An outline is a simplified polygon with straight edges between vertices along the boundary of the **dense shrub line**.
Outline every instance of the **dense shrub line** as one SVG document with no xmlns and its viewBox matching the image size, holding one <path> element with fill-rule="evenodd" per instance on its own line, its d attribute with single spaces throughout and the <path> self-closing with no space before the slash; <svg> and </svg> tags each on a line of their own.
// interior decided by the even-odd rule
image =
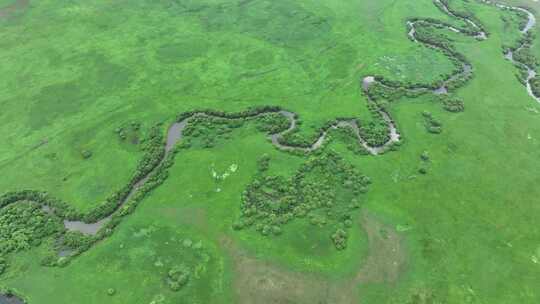
<svg viewBox="0 0 540 304">
<path fill-rule="evenodd" d="M 452 97 L 445 95 L 439 95 L 438 98 L 439 100 L 442 104 L 444 109 L 447 111 L 455 113 L 459 112 L 463 112 L 465 108 L 464 103 L 462 99 L 456 97 Z"/>
<path fill-rule="evenodd" d="M 159 164 L 165 155 L 164 140 L 161 126 L 158 125 L 151 128 L 148 136 L 143 143 L 143 151 L 145 151 L 143 158 L 139 162 L 135 171 L 135 172 L 129 182 L 118 191 L 112 194 L 106 201 L 84 216 L 82 220 L 88 223 L 93 223 L 111 214 L 122 205 L 135 185 L 153 171 Z"/>
<path fill-rule="evenodd" d="M 523 85 L 527 85 L 527 80 L 529 76 L 528 68 L 536 71 L 540 65 L 539 60 L 532 53 L 531 47 L 535 38 L 535 32 L 529 31 L 515 42 L 513 45 L 503 45 L 503 55 L 512 54 L 513 59 L 517 64 L 514 65 L 518 68 L 519 73 L 517 76 L 518 79 Z M 520 30 L 524 30 L 528 22 L 528 16 L 525 12 L 508 9 L 505 10 L 515 13 L 519 18 L 519 24 Z M 536 76 L 530 80 L 531 89 L 534 96 L 540 97 L 540 80 L 538 76 Z"/>
<path fill-rule="evenodd" d="M 352 152 L 357 155 L 369 155 L 370 153 L 361 145 L 358 142 L 357 135 L 352 127 L 348 127 L 346 128 L 340 128 L 333 130 L 329 134 L 327 142 L 329 143 L 336 140 L 345 144 L 348 150 Z"/>
<path fill-rule="evenodd" d="M 422 115 L 424 119 L 424 124 L 426 129 L 429 133 L 438 134 L 442 133 L 442 123 L 435 119 L 430 112 L 426 111 L 425 110 L 422 114 Z"/>
<path fill-rule="evenodd" d="M 67 203 L 57 199 L 53 198 L 45 192 L 33 190 L 23 190 L 19 191 L 14 191 L 6 193 L 0 197 L 0 210 L 11 204 L 21 201 L 31 201 L 37 204 L 42 207 L 51 209 L 49 210 L 59 217 L 72 220 L 80 219 L 83 216 L 78 212 Z"/>
<path fill-rule="evenodd" d="M 173 164 L 174 155 L 181 149 L 178 148 L 168 155 L 165 160 L 161 162 L 155 171 L 151 174 L 146 182 L 142 185 L 138 189 L 129 200 L 124 203 L 111 217 L 104 227 L 100 229 L 95 236 L 85 235 L 78 232 L 67 232 L 65 235 L 61 245 L 65 248 L 71 250 L 69 256 L 59 258 L 49 264 L 55 266 L 65 266 L 69 261 L 87 250 L 97 242 L 111 235 L 116 227 L 119 225 L 123 217 L 133 213 L 139 203 L 153 190 L 163 183 L 168 176 L 168 170 Z"/>
<path fill-rule="evenodd" d="M 433 29 L 455 28 L 454 26 L 446 22 L 431 18 L 411 18 L 407 20 L 407 31 L 411 32 L 413 25 L 415 30 L 414 38 L 409 36 L 410 39 L 415 39 L 422 44 L 440 51 L 452 61 L 455 67 L 454 71 L 448 74 L 442 75 L 442 80 L 437 80 L 427 84 L 407 82 L 393 81 L 386 79 L 381 76 L 375 78 L 384 87 L 393 91 L 390 95 L 395 98 L 398 96 L 406 96 L 409 94 L 421 94 L 426 93 L 430 90 L 435 90 L 443 86 L 450 90 L 454 90 L 462 86 L 470 80 L 473 76 L 470 63 L 463 54 L 459 53 L 454 47 L 450 40 L 446 36 L 436 33 Z M 471 23 L 466 22 L 466 28 L 459 28 L 460 33 L 479 39 L 481 34 L 490 35 L 487 31 L 481 24 L 478 19 L 468 12 L 459 12 L 451 9 L 447 0 L 434 1 L 434 3 L 439 9 L 446 13 L 447 11 L 452 15 L 461 19 L 471 21 L 479 27 L 475 28 Z M 377 96 L 377 93 L 372 94 Z"/>
<path fill-rule="evenodd" d="M 250 107 L 243 111 L 235 112 L 227 112 L 210 109 L 203 109 L 195 110 L 184 112 L 178 115 L 176 119 L 177 122 L 181 122 L 193 116 L 198 115 L 203 115 L 212 116 L 220 118 L 236 119 L 240 119 L 257 116 L 262 114 L 274 112 L 276 113 L 283 110 L 280 106 L 259 106 L 257 107 Z"/>
<path fill-rule="evenodd" d="M 460 29 L 469 35 L 474 36 L 478 35 L 482 32 L 484 32 L 486 36 L 490 35 L 488 30 L 483 26 L 481 21 L 474 15 L 470 12 L 466 11 L 465 12 L 457 11 L 451 8 L 449 4 L 449 0 L 439 0 L 433 2 L 437 7 L 443 11 L 448 10 L 450 14 L 455 16 L 465 21 L 466 27 L 468 27 L 464 29 Z M 471 21 L 478 26 L 477 30 L 473 29 L 476 28 L 469 22 L 467 20 Z"/>
<path fill-rule="evenodd" d="M 89 212 L 85 214 L 80 213 L 66 203 L 52 197 L 45 192 L 30 190 L 8 192 L 0 197 L 0 213 L 9 212 L 12 205 L 16 211 L 19 206 L 24 206 L 23 201 L 29 201 L 33 206 L 32 217 L 26 222 L 27 229 L 42 229 L 34 221 L 41 218 L 39 212 L 46 212 L 52 218 L 71 220 L 80 220 L 90 223 L 95 222 L 113 214 L 124 202 L 135 185 L 154 170 L 162 160 L 164 153 L 164 143 L 160 125 L 151 128 L 147 138 L 144 143 L 144 149 L 145 153 L 129 183 L 120 190 L 112 194 L 106 201 Z M 58 228 L 55 233 L 63 242 L 56 244 L 59 249 L 65 248 L 72 249 L 74 256 L 87 249 L 98 240 L 102 238 L 102 233 L 95 236 L 84 236 L 77 232 L 66 232 L 60 220 Z M 67 258 L 58 259 L 54 251 L 54 256 L 48 255 L 42 263 L 46 265 L 62 265 L 67 262 Z M 53 234 L 46 230 L 37 230 L 35 238 L 40 240 Z M 16 241 L 13 237 L 1 235 L 1 239 L 10 244 Z M 114 215 L 109 224 L 112 228 L 116 224 Z M 149 187 L 145 184 L 137 193 Z M 15 213 L 26 214 L 28 213 L 18 211 Z M 10 221 L 15 222 L 12 217 Z"/>
</svg>

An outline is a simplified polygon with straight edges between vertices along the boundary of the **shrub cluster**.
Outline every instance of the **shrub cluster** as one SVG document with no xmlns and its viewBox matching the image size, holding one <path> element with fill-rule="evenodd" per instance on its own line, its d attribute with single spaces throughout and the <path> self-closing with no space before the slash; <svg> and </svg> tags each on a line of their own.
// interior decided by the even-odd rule
<svg viewBox="0 0 540 304">
<path fill-rule="evenodd" d="M 528 77 L 528 68 L 535 70 L 539 67 L 540 64 L 536 57 L 532 53 L 531 46 L 534 40 L 535 35 L 531 32 L 529 32 L 522 37 L 512 46 L 503 46 L 503 52 L 505 55 L 512 51 L 513 60 L 518 63 L 514 65 L 519 69 L 519 73 L 517 77 L 520 82 L 525 85 Z M 540 96 L 535 93 L 539 90 L 532 89 L 535 96 Z M 531 82 L 531 86 L 534 87 L 533 82 L 538 83 L 533 79 Z"/>
<path fill-rule="evenodd" d="M 535 96 L 540 97 L 540 76 L 536 76 L 530 80 L 531 88 L 532 91 Z"/>
<path fill-rule="evenodd" d="M 462 99 L 460 98 L 455 97 L 451 97 L 447 95 L 439 95 L 438 97 L 442 104 L 444 109 L 447 111 L 455 113 L 459 112 L 463 112 L 465 108 L 464 107 L 464 103 Z"/>
<path fill-rule="evenodd" d="M 215 146 L 218 139 L 230 139 L 230 134 L 233 130 L 242 126 L 244 122 L 244 119 L 231 119 L 202 115 L 197 115 L 190 119 L 190 123 L 186 127 L 183 132 L 184 140 L 189 142 L 188 146 L 199 145 L 205 148 L 211 148 Z"/>
<path fill-rule="evenodd" d="M 257 119 L 257 129 L 262 132 L 269 134 L 277 134 L 286 131 L 289 127 L 291 122 L 283 115 L 280 113 L 272 112 L 265 115 L 259 116 Z"/>
<path fill-rule="evenodd" d="M 339 120 L 343 118 L 338 118 L 333 120 L 328 121 L 321 126 L 316 132 L 312 132 L 309 136 L 300 135 L 300 130 L 299 126 L 303 124 L 302 120 L 298 119 L 296 121 L 297 128 L 296 128 L 290 132 L 288 132 L 279 138 L 279 142 L 284 145 L 295 148 L 302 149 L 308 149 L 322 136 L 330 129 L 338 123 L 338 119 Z"/>
<path fill-rule="evenodd" d="M 539 66 L 538 65 L 538 61 L 535 56 L 531 53 L 531 49 L 529 45 L 527 45 L 515 51 L 514 50 L 513 56 L 514 60 L 524 64 L 528 66 L 533 69 L 534 69 Z"/>
<path fill-rule="evenodd" d="M 218 118 L 237 119 L 243 119 L 257 116 L 262 114 L 274 112 L 278 112 L 282 110 L 282 108 L 275 106 L 260 106 L 258 107 L 251 107 L 243 111 L 230 113 L 226 112 L 209 109 L 202 109 L 185 112 L 178 115 L 176 121 L 179 122 L 183 121 L 197 115 L 203 115 L 210 116 Z"/>
<path fill-rule="evenodd" d="M 12 252 L 16 252 L 29 249 L 36 246 L 40 245 L 43 238 L 60 233 L 64 229 L 62 221 L 58 217 L 48 214 L 36 203 L 28 201 L 21 201 L 16 204 L 12 204 L 0 209 L 0 255 L 2 256 Z"/>
<path fill-rule="evenodd" d="M 92 245 L 94 240 L 92 236 L 86 235 L 80 232 L 76 231 L 69 231 L 64 234 L 62 244 L 64 246 L 71 250 L 83 250 L 83 251 L 87 249 Z"/>
<path fill-rule="evenodd" d="M 265 174 L 267 166 L 263 166 L 253 181 L 242 194 L 241 215 L 232 226 L 236 230 L 252 227 L 264 236 L 281 234 L 283 226 L 294 219 L 306 218 L 312 224 L 316 226 L 333 225 L 340 229 L 345 229 L 351 225 L 351 212 L 360 207 L 357 198 L 361 193 L 365 193 L 370 182 L 369 178 L 357 172 L 355 168 L 348 164 L 334 152 L 323 152 L 316 156 L 310 157 L 291 179 L 280 176 L 271 176 Z M 268 162 L 268 157 L 264 156 L 259 162 L 264 163 Z M 336 245 L 337 248 L 344 248 L 344 244 Z"/>
<path fill-rule="evenodd" d="M 173 267 L 168 271 L 166 280 L 169 287 L 172 291 L 178 291 L 188 283 L 190 278 L 190 272 L 188 267 L 184 265 L 179 265 Z"/>
<path fill-rule="evenodd" d="M 335 246 L 338 250 L 342 250 L 346 248 L 347 244 L 348 235 L 346 231 L 342 229 L 337 229 L 335 233 L 333 233 L 331 237 L 333 242 Z"/>
<path fill-rule="evenodd" d="M 0 276 L 5 272 L 8 266 L 6 259 L 2 256 L 0 256 Z"/>
<path fill-rule="evenodd" d="M 84 159 L 88 159 L 93 155 L 92 151 L 88 150 L 83 150 L 82 152 L 81 150 L 81 155 L 83 158 Z"/>
<path fill-rule="evenodd" d="M 149 133 L 143 144 L 144 157 L 139 162 L 135 171 L 132 177 L 128 183 L 118 191 L 109 196 L 104 202 L 85 215 L 82 220 L 88 223 L 92 223 L 110 215 L 115 211 L 123 204 L 135 185 L 149 175 L 160 163 L 163 159 L 165 155 L 164 138 L 162 133 L 162 129 L 160 125 L 156 125 L 150 129 Z"/>
<path fill-rule="evenodd" d="M 439 1 L 434 1 L 435 5 L 444 12 L 447 11 L 452 15 L 457 17 L 465 21 L 469 20 L 478 26 L 478 28 L 473 26 L 470 22 L 465 22 L 466 28 L 460 30 L 464 33 L 471 36 L 475 36 L 483 32 L 489 37 L 489 33 L 485 28 L 480 20 L 470 12 L 466 11 L 465 12 L 457 11 L 450 7 L 449 0 L 441 0 Z"/>
<path fill-rule="evenodd" d="M 61 218 L 72 219 L 77 219 L 81 218 L 81 214 L 79 213 L 67 203 L 51 197 L 45 192 L 43 192 L 32 190 L 23 190 L 19 191 L 9 192 L 0 197 L 0 210 L 7 206 L 21 201 L 29 201 L 33 202 L 37 204 L 43 208 L 47 208 L 56 215 Z"/>
<path fill-rule="evenodd" d="M 430 133 L 436 134 L 440 134 L 442 131 L 442 126 L 441 122 L 440 122 L 434 118 L 430 112 L 426 111 L 425 111 L 421 114 L 424 118 L 424 124 L 426 128 L 426 130 Z"/>
<path fill-rule="evenodd" d="M 358 135 L 353 128 L 349 127 L 345 128 L 342 127 L 331 131 L 328 141 L 329 142 L 334 140 L 338 140 L 346 145 L 347 149 L 357 155 L 368 155 L 369 153 L 359 142 Z"/>
<path fill-rule="evenodd" d="M 118 136 L 121 141 L 126 141 L 127 139 L 130 143 L 134 144 L 138 144 L 140 141 L 140 135 L 141 123 L 137 122 L 132 122 L 130 123 L 122 126 L 115 129 L 115 132 Z"/>
<path fill-rule="evenodd" d="M 456 68 L 450 73 L 441 75 L 442 80 L 436 80 L 428 84 L 404 82 L 388 80 L 381 76 L 375 77 L 376 82 L 372 84 L 366 92 L 369 97 L 374 101 L 384 100 L 393 101 L 405 96 L 408 97 L 416 97 L 420 95 L 439 88 L 443 86 L 450 90 L 454 90 L 462 86 L 470 80 L 473 76 L 471 65 L 467 59 L 455 49 L 450 40 L 444 35 L 432 30 L 435 28 L 442 28 L 451 25 L 434 19 L 423 19 L 413 18 L 408 21 L 415 23 L 416 32 L 415 36 L 418 41 L 428 46 L 440 51 L 450 59 Z M 469 35 L 475 35 L 479 32 L 473 31 L 462 30 L 462 32 Z"/>
<path fill-rule="evenodd" d="M 421 174 L 426 174 L 428 173 L 428 169 L 430 162 L 429 152 L 425 151 L 420 155 L 421 164 L 420 167 L 418 171 Z"/>
</svg>

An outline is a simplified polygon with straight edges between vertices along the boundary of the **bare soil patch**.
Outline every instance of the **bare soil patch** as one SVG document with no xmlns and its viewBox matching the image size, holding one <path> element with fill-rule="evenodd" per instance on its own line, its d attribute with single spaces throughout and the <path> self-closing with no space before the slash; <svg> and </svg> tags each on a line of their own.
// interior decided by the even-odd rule
<svg viewBox="0 0 540 304">
<path fill-rule="evenodd" d="M 13 13 L 19 10 L 25 9 L 27 8 L 29 4 L 29 0 L 17 0 L 12 4 L 2 8 L 0 8 L 0 20 L 6 18 L 10 17 Z"/>
<path fill-rule="evenodd" d="M 375 217 L 367 212 L 363 212 L 361 221 L 361 225 L 368 235 L 369 245 L 369 253 L 366 261 L 358 273 L 357 278 L 357 282 L 362 283 L 392 283 L 398 280 L 400 274 L 405 270 L 407 259 L 403 236 L 399 235 L 394 228 L 385 225 Z"/>
<path fill-rule="evenodd" d="M 391 283 L 396 282 L 406 266 L 406 255 L 402 237 L 392 228 L 385 225 L 367 212 L 363 212 L 361 219 L 361 227 L 366 230 L 369 240 L 369 254 L 365 262 L 354 277 L 344 278 L 342 280 L 328 279 L 319 274 L 293 271 L 271 262 L 259 260 L 242 249 L 229 237 L 222 238 L 221 245 L 232 258 L 234 270 L 234 280 L 233 287 L 236 292 L 238 303 L 285 304 L 291 303 L 300 304 L 304 303 L 315 304 L 329 303 L 340 304 L 358 303 L 359 299 L 357 288 L 360 284 L 373 283 Z"/>
</svg>

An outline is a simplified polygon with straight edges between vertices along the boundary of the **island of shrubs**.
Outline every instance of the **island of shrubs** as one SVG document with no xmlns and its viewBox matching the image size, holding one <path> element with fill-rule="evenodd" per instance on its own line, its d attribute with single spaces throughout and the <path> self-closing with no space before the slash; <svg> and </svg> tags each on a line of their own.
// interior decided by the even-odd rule
<svg viewBox="0 0 540 304">
<path fill-rule="evenodd" d="M 449 112 L 457 113 L 458 112 L 463 112 L 465 108 L 463 100 L 459 98 L 446 95 L 442 94 L 444 95 L 439 95 L 438 98 L 442 104 L 444 109 Z"/>
<path fill-rule="evenodd" d="M 190 272 L 188 267 L 184 265 L 179 265 L 173 267 L 168 271 L 166 280 L 169 287 L 172 291 L 178 291 L 188 283 L 190 278 Z"/>
<path fill-rule="evenodd" d="M 306 220 L 314 226 L 321 226 L 331 225 L 337 233 L 329 236 L 338 250 L 346 248 L 347 235 L 346 231 L 352 224 L 352 214 L 360 207 L 359 196 L 366 192 L 371 179 L 361 174 L 334 152 L 322 152 L 309 158 L 293 177 L 288 178 L 266 174 L 270 160 L 267 155 L 262 156 L 258 162 L 258 173 L 252 182 L 242 194 L 241 215 L 232 226 L 236 230 L 252 228 L 265 236 L 280 235 L 286 224 L 294 220 Z"/>
<path fill-rule="evenodd" d="M 118 136 L 121 141 L 126 141 L 132 144 L 137 144 L 141 141 L 140 140 L 141 123 L 137 122 L 133 121 L 135 122 L 128 123 L 121 126 L 115 129 L 115 132 Z"/>
<path fill-rule="evenodd" d="M 427 111 L 422 111 L 422 115 L 424 119 L 424 123 L 426 130 L 430 133 L 436 134 L 440 134 L 442 131 L 442 123 L 435 119 L 431 113 Z"/>
</svg>

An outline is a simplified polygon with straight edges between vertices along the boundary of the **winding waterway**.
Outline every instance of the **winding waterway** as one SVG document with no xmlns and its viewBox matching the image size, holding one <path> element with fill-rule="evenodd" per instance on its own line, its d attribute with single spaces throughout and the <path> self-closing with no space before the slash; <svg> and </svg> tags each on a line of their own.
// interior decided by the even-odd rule
<svg viewBox="0 0 540 304">
<path fill-rule="evenodd" d="M 327 139 L 330 129 L 347 128 L 353 131 L 357 141 L 366 151 L 373 155 L 378 155 L 384 152 L 391 146 L 401 140 L 396 124 L 386 110 L 368 97 L 368 102 L 375 106 L 376 111 L 388 126 L 388 140 L 380 146 L 371 146 L 361 133 L 361 128 L 357 120 L 341 120 L 321 131 L 320 135 L 309 147 L 300 147 L 284 144 L 283 137 L 287 134 L 295 131 L 298 125 L 297 117 L 295 113 L 283 110 L 269 111 L 248 116 L 242 117 L 246 119 L 271 114 L 280 114 L 288 120 L 290 126 L 282 132 L 268 135 L 273 145 L 281 150 L 290 151 L 312 152 L 321 148 Z M 64 220 L 64 226 L 69 231 L 77 231 L 89 235 L 96 235 L 111 219 L 116 210 L 130 200 L 139 190 L 158 170 L 178 143 L 183 137 L 183 132 L 195 116 L 203 116 L 214 117 L 204 112 L 194 113 L 181 121 L 172 124 L 167 131 L 164 155 L 157 166 L 133 185 L 128 194 L 120 203 L 118 208 L 109 215 L 94 223 L 87 223 L 80 221 Z M 468 77 L 472 72 L 472 66 L 463 61 L 461 70 L 445 80 L 439 88 L 433 89 L 427 86 L 423 87 L 409 88 L 408 90 L 415 93 L 420 92 L 431 92 L 435 94 L 447 94 L 449 85 L 453 82 Z M 435 49 L 442 49 L 438 46 L 422 40 L 417 37 L 417 25 L 426 24 L 445 28 L 454 32 L 472 35 L 454 26 L 448 26 L 428 20 L 419 20 L 407 22 L 408 34 L 412 41 L 423 44 Z M 482 28 L 471 19 L 455 15 L 441 0 L 435 0 L 446 14 L 455 18 L 463 20 L 477 31 L 472 36 L 480 41 L 489 38 Z M 500 8 L 521 11 L 528 14 L 528 24 L 520 31 L 526 35 L 536 25 L 536 19 L 534 15 L 524 8 L 507 6 L 486 0 L 480 0 L 486 4 L 495 5 Z M 512 51 L 504 54 L 508 60 L 527 69 L 528 73 L 527 82 L 527 90 L 530 96 L 540 102 L 539 98 L 534 95 L 531 88 L 531 81 L 536 75 L 535 69 L 523 63 L 514 60 Z M 14 4 L 0 10 L 0 18 L 8 16 L 15 11 L 28 5 L 29 0 L 17 0 Z M 360 86 L 364 92 L 377 82 L 375 76 L 365 76 L 361 81 Z M 0 304 L 19 304 L 24 302 L 15 296 L 0 295 Z M 43 210 L 47 212 L 54 212 L 47 206 L 43 206 Z M 527 46 L 523 44 L 517 50 Z"/>
<path fill-rule="evenodd" d="M 270 111 L 242 118 L 252 118 L 271 113 L 277 113 L 286 118 L 289 122 L 289 127 L 284 131 L 270 135 L 271 143 L 278 148 L 285 151 L 299 151 L 307 153 L 312 152 L 321 148 L 327 139 L 330 129 L 347 128 L 351 129 L 359 145 L 371 154 L 376 155 L 383 153 L 392 145 L 400 141 L 400 134 L 394 121 L 387 112 L 365 94 L 368 98 L 368 102 L 375 106 L 376 111 L 387 125 L 389 131 L 388 136 L 388 140 L 383 144 L 379 146 L 373 146 L 369 145 L 368 140 L 361 135 L 361 128 L 357 120 L 341 120 L 322 131 L 320 135 L 312 144 L 307 147 L 301 147 L 284 144 L 282 140 L 285 135 L 294 131 L 297 127 L 297 114 L 285 110 L 275 111 Z M 173 149 L 182 138 L 184 129 L 187 127 L 192 119 L 197 116 L 212 116 L 203 112 L 195 113 L 179 122 L 172 124 L 167 132 L 165 147 L 165 153 L 159 165 L 134 185 L 127 196 L 119 205 L 119 207 L 123 205 L 132 198 L 134 194 L 138 191 L 155 172 Z M 109 222 L 114 213 L 94 223 L 86 223 L 82 221 L 75 221 L 65 220 L 64 223 L 65 228 L 70 231 L 78 231 L 85 234 L 92 235 L 97 234 L 103 226 Z M 446 94 L 448 90 L 447 86 L 454 81 L 468 76 L 472 71 L 472 67 L 463 61 L 461 71 L 451 76 L 445 80 L 440 88 L 434 90 L 428 87 L 413 88 L 409 90 L 414 92 L 423 91 L 431 91 L 435 94 Z M 431 23 L 440 27 L 440 25 L 426 20 L 419 20 L 412 22 L 410 20 L 407 24 L 410 28 L 409 35 L 413 41 L 425 44 L 436 49 L 441 49 L 437 46 L 420 40 L 416 37 L 416 25 L 422 23 Z M 443 7 L 443 11 L 453 17 L 466 20 L 478 31 L 474 36 L 480 39 L 484 39 L 488 36 L 471 20 L 454 15 L 441 1 L 435 0 Z M 366 76 L 361 81 L 360 85 L 363 91 L 367 91 L 376 81 L 375 76 Z M 455 32 L 464 33 L 459 29 L 451 26 L 447 26 L 448 29 Z"/>
<path fill-rule="evenodd" d="M 524 48 L 529 47 L 528 42 L 524 42 L 514 50 L 516 51 L 508 50 L 504 55 L 504 57 L 515 65 L 524 68 L 527 72 L 527 76 L 525 80 L 526 89 L 528 94 L 538 102 L 540 103 L 540 97 L 535 95 L 532 89 L 532 80 L 536 77 L 537 73 L 534 67 L 530 66 L 525 63 L 515 60 L 514 53 L 519 51 Z M 487 0 L 480 0 L 483 2 L 490 5 L 494 5 L 500 9 L 504 9 L 518 11 L 522 12 L 526 14 L 528 19 L 527 23 L 524 28 L 520 30 L 523 35 L 528 34 L 535 26 L 537 21 L 535 15 L 527 9 L 521 7 L 517 7 L 509 6 Z"/>
<path fill-rule="evenodd" d="M 368 102 L 372 103 L 380 116 L 388 126 L 388 140 L 380 146 L 370 146 L 368 142 L 361 134 L 361 128 L 357 120 L 341 120 L 322 131 L 320 136 L 308 147 L 301 147 L 289 145 L 282 143 L 282 138 L 287 134 L 294 131 L 297 127 L 297 114 L 284 110 L 268 112 L 242 118 L 250 118 L 271 113 L 278 113 L 289 121 L 289 128 L 282 132 L 270 135 L 271 143 L 281 150 L 292 151 L 312 152 L 322 147 L 331 129 L 348 128 L 352 130 L 359 145 L 374 156 L 382 153 L 395 143 L 400 141 L 400 135 L 394 121 L 387 112 L 368 98 Z M 129 201 L 157 170 L 182 138 L 184 130 L 195 116 L 211 116 L 205 113 L 195 113 L 179 122 L 172 124 L 167 132 L 164 155 L 159 164 L 145 176 L 135 183 L 125 198 L 120 202 L 119 207 Z M 87 223 L 79 221 L 64 220 L 64 226 L 69 231 L 77 231 L 89 235 L 95 235 L 105 225 L 110 221 L 114 211 L 109 216 L 105 217 L 94 223 Z M 419 87 L 408 89 L 412 92 L 430 91 L 435 94 L 446 94 L 448 85 L 454 81 L 467 76 L 472 73 L 472 67 L 463 61 L 462 69 L 444 81 L 441 87 L 434 90 L 429 87 Z M 444 27 L 453 32 L 466 33 L 462 30 L 452 26 L 441 25 L 432 21 L 419 19 L 415 21 L 408 21 L 407 25 L 410 29 L 408 34 L 412 41 L 437 49 L 441 47 L 420 40 L 417 36 L 416 26 L 420 24 L 431 24 L 439 28 Z M 473 20 L 455 15 L 441 0 L 435 0 L 445 13 L 455 18 L 461 19 L 470 24 L 476 30 L 474 37 L 481 40 L 486 39 L 488 35 Z M 523 8 L 511 7 L 496 4 L 501 8 L 518 10 L 528 12 L 529 22 L 522 32 L 526 33 L 534 27 L 536 20 L 532 14 Z M 376 81 L 375 76 L 367 76 L 362 79 L 361 84 L 363 91 L 367 91 Z M 24 7 L 29 3 L 25 0 L 18 0 L 16 7 Z M 536 75 L 533 69 L 527 67 L 530 73 L 529 80 Z M 50 208 L 43 206 L 45 211 L 52 212 Z M 506 58 L 512 59 L 511 53 Z M 528 89 L 530 92 L 530 84 L 528 80 Z M 491 4 L 488 0 L 483 2 Z"/>
</svg>

